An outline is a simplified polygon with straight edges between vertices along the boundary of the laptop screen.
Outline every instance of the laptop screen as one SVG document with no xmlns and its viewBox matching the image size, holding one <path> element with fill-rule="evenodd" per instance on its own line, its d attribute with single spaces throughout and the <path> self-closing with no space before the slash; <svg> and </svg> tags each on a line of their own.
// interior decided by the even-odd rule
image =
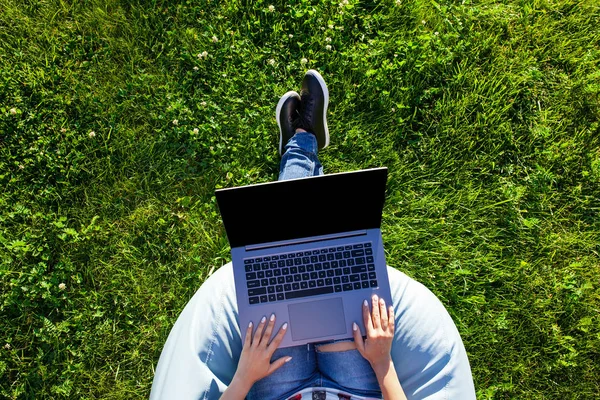
<svg viewBox="0 0 600 400">
<path fill-rule="evenodd" d="M 380 228 L 386 188 L 387 168 L 377 168 L 365 170 L 283 181 L 217 190 L 215 193 L 231 248 L 243 246 L 359 230 Z"/>
</svg>

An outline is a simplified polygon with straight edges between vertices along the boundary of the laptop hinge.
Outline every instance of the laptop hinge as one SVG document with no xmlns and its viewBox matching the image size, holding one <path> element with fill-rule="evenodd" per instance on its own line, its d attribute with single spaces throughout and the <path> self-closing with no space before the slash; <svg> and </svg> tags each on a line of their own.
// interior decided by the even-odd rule
<svg viewBox="0 0 600 400">
<path fill-rule="evenodd" d="M 267 243 L 252 245 L 245 246 L 245 251 L 252 251 L 284 246 L 294 245 L 308 243 L 347 238 L 366 235 L 368 231 L 364 230 L 354 231 L 341 233 L 316 236 L 308 238 L 304 238 L 281 241 Z"/>
</svg>

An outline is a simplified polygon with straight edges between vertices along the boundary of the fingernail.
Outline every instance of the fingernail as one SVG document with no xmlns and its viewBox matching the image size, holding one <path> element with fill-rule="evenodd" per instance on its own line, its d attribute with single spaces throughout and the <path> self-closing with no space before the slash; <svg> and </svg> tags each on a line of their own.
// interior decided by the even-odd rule
<svg viewBox="0 0 600 400">
<path fill-rule="evenodd" d="M 282 329 L 285 329 L 283 330 L 287 329 L 288 325 L 287 322 L 282 325 Z"/>
<path fill-rule="evenodd" d="M 250 321 L 248 327 L 251 328 L 252 328 L 253 324 L 252 321 Z"/>
<path fill-rule="evenodd" d="M 263 316 L 261 320 L 261 323 L 264 323 L 266 321 L 266 317 Z"/>
<path fill-rule="evenodd" d="M 378 296 L 377 295 L 373 295 L 373 299 L 374 301 L 378 301 Z"/>
<path fill-rule="evenodd" d="M 380 300 L 380 304 L 385 305 L 385 301 L 382 297 Z"/>
<path fill-rule="evenodd" d="M 275 320 L 275 314 L 271 314 L 270 319 L 271 322 Z"/>
<path fill-rule="evenodd" d="M 368 307 L 368 303 L 367 300 L 364 300 L 363 305 L 364 307 Z"/>
<path fill-rule="evenodd" d="M 292 357 L 287 357 L 285 361 L 286 363 L 292 360 Z"/>
<path fill-rule="evenodd" d="M 356 331 L 358 330 L 358 327 L 356 323 L 353 323 L 353 330 Z"/>
</svg>

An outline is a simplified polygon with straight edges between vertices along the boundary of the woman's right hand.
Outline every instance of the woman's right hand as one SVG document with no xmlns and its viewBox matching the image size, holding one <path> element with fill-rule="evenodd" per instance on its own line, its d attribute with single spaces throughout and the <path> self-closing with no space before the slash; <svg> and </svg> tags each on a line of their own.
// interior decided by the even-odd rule
<svg viewBox="0 0 600 400">
<path fill-rule="evenodd" d="M 381 368 L 386 368 L 391 361 L 391 348 L 394 336 L 395 323 L 394 311 L 392 305 L 387 310 L 384 299 L 379 299 L 377 295 L 373 295 L 371 300 L 372 306 L 372 312 L 369 312 L 369 306 L 367 300 L 365 300 L 362 307 L 364 324 L 367 338 L 364 340 L 357 324 L 353 323 L 353 331 L 356 347 L 359 352 L 371 365 L 376 372 Z"/>
</svg>

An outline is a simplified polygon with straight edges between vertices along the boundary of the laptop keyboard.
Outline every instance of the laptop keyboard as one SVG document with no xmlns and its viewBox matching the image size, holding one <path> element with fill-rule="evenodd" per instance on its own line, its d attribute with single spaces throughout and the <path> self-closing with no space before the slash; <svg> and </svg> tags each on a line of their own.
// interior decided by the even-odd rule
<svg viewBox="0 0 600 400">
<path fill-rule="evenodd" d="M 375 271 L 372 246 L 370 242 L 351 245 L 314 249 L 291 253 L 284 253 L 270 256 L 245 259 L 244 264 L 249 303 L 255 304 L 287 300 L 317 295 L 379 287 Z"/>
</svg>

